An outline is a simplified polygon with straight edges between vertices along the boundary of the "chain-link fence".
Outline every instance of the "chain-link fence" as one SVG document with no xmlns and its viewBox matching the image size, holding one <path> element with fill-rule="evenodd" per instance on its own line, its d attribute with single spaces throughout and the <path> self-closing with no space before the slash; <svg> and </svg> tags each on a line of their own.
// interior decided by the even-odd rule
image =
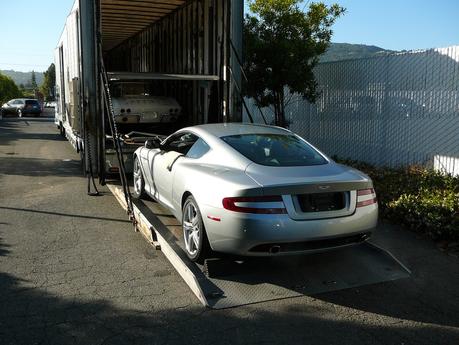
<svg viewBox="0 0 459 345">
<path fill-rule="evenodd" d="M 349 60 L 319 64 L 314 71 L 322 93 L 315 104 L 311 104 L 297 95 L 293 95 L 286 112 L 290 128 L 327 154 L 359 160 L 381 166 L 402 166 L 416 164 L 441 169 L 454 174 L 459 174 L 459 45 L 447 48 L 401 53 L 373 58 Z M 248 100 L 249 109 L 257 122 L 262 122 L 262 117 L 252 100 Z M 273 111 L 265 107 L 262 111 L 269 122 L 273 121 Z"/>
</svg>

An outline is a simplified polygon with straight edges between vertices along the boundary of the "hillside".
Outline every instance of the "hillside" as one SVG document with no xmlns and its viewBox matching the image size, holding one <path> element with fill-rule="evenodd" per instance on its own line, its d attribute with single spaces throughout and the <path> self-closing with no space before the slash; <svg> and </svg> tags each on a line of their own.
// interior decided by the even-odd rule
<svg viewBox="0 0 459 345">
<path fill-rule="evenodd" d="M 376 46 L 360 44 L 338 43 L 331 43 L 329 48 L 320 59 L 320 62 L 326 62 L 360 58 L 365 58 L 378 56 L 390 54 L 396 51 L 387 50 Z"/>
<path fill-rule="evenodd" d="M 25 85 L 30 82 L 32 72 L 22 72 L 11 70 L 0 70 L 1 73 L 5 75 L 10 77 L 16 84 L 17 85 L 23 84 Z M 44 76 L 42 72 L 35 72 L 37 85 L 41 85 L 43 81 Z"/>
</svg>

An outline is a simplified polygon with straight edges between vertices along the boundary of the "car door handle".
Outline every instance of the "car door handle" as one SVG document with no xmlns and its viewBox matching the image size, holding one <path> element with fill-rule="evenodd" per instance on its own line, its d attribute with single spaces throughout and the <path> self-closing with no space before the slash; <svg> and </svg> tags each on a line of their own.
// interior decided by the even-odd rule
<svg viewBox="0 0 459 345">
<path fill-rule="evenodd" d="M 175 158 L 167 167 L 167 170 L 170 172 L 171 171 L 173 166 L 175 163 L 179 158 L 185 156 L 182 154 L 180 155 L 179 155 L 176 157 Z"/>
</svg>

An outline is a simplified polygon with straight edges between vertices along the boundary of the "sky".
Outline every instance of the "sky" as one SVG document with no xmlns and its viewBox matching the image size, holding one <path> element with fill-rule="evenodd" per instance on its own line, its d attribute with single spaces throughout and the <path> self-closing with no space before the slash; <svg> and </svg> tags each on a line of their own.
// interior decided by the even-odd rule
<svg viewBox="0 0 459 345">
<path fill-rule="evenodd" d="M 0 0 L 0 11 L 1 15 L 0 24 L 0 70 L 12 69 L 18 71 L 46 71 L 49 66 L 54 60 L 54 51 L 63 28 L 65 20 L 70 11 L 74 1 L 70 0 Z"/>
<path fill-rule="evenodd" d="M 459 0 L 324 0 L 325 4 L 338 3 L 347 9 L 343 17 L 339 18 L 333 28 L 334 33 L 332 42 L 374 45 L 391 50 L 406 50 L 421 49 L 459 45 Z M 3 16 L 0 20 L 0 69 L 12 69 L 18 71 L 45 71 L 53 61 L 54 50 L 64 25 L 65 20 L 73 4 L 73 0 L 0 0 L 0 12 Z"/>
<path fill-rule="evenodd" d="M 334 0 L 325 0 L 325 4 L 337 3 L 346 9 L 346 13 L 338 19 L 333 28 L 333 42 L 373 45 L 392 50 L 409 50 L 435 48 L 459 45 L 459 0 Z"/>
</svg>

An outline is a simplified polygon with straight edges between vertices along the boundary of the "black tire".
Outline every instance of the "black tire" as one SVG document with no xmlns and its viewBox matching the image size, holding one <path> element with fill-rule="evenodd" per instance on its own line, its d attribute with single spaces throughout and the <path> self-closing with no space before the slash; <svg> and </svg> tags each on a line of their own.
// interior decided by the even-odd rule
<svg viewBox="0 0 459 345">
<path fill-rule="evenodd" d="M 134 198 L 139 199 L 145 196 L 145 182 L 140 165 L 139 159 L 135 156 L 134 163 L 133 174 L 134 186 L 133 190 L 132 195 Z"/>
<path fill-rule="evenodd" d="M 200 211 L 196 201 L 191 194 L 186 200 L 183 206 L 182 213 L 182 228 L 185 245 L 185 251 L 190 260 L 196 262 L 203 263 L 206 258 L 208 258 L 212 251 L 208 239 Z M 194 236 L 190 234 L 194 232 Z"/>
</svg>

